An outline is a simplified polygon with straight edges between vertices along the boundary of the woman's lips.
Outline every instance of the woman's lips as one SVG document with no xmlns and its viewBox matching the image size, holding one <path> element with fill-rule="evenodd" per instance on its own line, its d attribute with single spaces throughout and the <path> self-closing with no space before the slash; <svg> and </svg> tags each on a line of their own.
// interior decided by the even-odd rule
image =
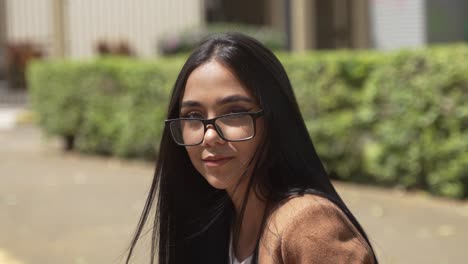
<svg viewBox="0 0 468 264">
<path fill-rule="evenodd" d="M 207 167 L 216 167 L 220 166 L 224 164 L 234 158 L 230 157 L 221 157 L 219 158 L 214 158 L 204 159 L 203 162 Z"/>
</svg>

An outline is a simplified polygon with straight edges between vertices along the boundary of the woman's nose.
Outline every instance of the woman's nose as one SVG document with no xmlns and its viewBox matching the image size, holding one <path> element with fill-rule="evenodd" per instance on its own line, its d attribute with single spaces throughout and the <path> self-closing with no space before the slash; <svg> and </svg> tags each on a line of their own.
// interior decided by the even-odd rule
<svg viewBox="0 0 468 264">
<path fill-rule="evenodd" d="M 225 142 L 219 135 L 219 134 L 215 128 L 211 125 L 209 125 L 206 130 L 202 144 L 203 145 L 210 145 L 221 144 Z"/>
</svg>

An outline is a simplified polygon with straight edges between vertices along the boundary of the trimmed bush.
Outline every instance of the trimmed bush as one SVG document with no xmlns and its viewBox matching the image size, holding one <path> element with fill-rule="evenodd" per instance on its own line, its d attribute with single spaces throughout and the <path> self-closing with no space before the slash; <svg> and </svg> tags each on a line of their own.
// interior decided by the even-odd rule
<svg viewBox="0 0 468 264">
<path fill-rule="evenodd" d="M 370 136 L 365 145 L 365 172 L 373 175 L 376 181 L 388 184 L 399 184 L 409 188 L 426 189 L 436 194 L 454 197 L 468 197 L 468 48 L 465 44 L 446 47 L 436 47 L 424 50 L 399 52 L 374 72 L 366 84 L 363 109 L 372 114 L 369 119 Z"/>
<path fill-rule="evenodd" d="M 468 197 L 468 103 L 468 49 L 467 45 L 448 45 L 421 50 L 403 51 L 392 53 L 339 51 L 333 52 L 319 52 L 296 55 L 281 53 L 279 57 L 288 72 L 307 126 L 319 154 L 332 177 L 338 179 L 387 185 L 398 185 L 408 188 L 424 189 L 434 194 L 459 198 Z M 169 94 L 185 57 L 173 57 L 146 61 L 127 58 L 108 58 L 85 62 L 61 61 L 34 62 L 28 73 L 33 105 L 40 118 L 40 125 L 50 134 L 59 135 L 75 144 L 76 149 L 90 153 L 154 159 L 163 128 Z"/>
<path fill-rule="evenodd" d="M 55 61 L 35 62 L 29 70 L 29 80 L 31 84 L 31 97 L 33 106 L 39 114 L 39 124 L 49 134 L 61 136 L 65 139 L 73 138 L 75 147 L 84 152 L 131 157 L 155 158 L 163 126 L 163 121 L 166 111 L 168 94 L 170 90 L 183 61 L 179 59 L 152 61 L 142 61 L 133 59 L 115 58 L 105 58 L 87 62 Z"/>
<path fill-rule="evenodd" d="M 281 56 L 282 60 L 289 75 L 305 121 L 318 153 L 325 164 L 331 177 L 362 182 L 367 181 L 367 175 L 362 173 L 362 142 L 366 135 L 367 130 L 359 113 L 364 85 L 369 75 L 386 56 L 370 52 L 356 52 L 340 51 L 332 53 L 314 53 L 304 54 L 287 57 Z"/>
</svg>

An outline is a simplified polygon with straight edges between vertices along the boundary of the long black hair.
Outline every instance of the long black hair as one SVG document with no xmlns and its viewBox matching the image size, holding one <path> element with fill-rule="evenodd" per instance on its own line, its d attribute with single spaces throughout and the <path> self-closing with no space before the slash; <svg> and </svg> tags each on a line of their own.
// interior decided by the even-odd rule
<svg viewBox="0 0 468 264">
<path fill-rule="evenodd" d="M 289 80 L 284 68 L 274 54 L 255 39 L 238 33 L 226 33 L 211 36 L 199 45 L 190 56 L 182 68 L 175 83 L 168 109 L 168 119 L 179 117 L 180 103 L 188 77 L 197 67 L 211 60 L 215 60 L 230 69 L 242 84 L 254 94 L 264 112 L 263 141 L 252 160 L 253 172 L 247 189 L 261 192 L 258 197 L 265 197 L 269 204 L 275 207 L 293 196 L 305 194 L 315 194 L 327 198 L 338 206 L 348 217 L 371 246 L 363 229 L 333 187 L 312 143 L 302 117 Z M 154 209 L 154 220 L 152 227 L 151 264 L 158 257 L 158 263 L 228 263 L 230 226 L 243 221 L 236 221 L 233 205 L 225 191 L 216 189 L 209 185 L 193 166 L 184 147 L 179 146 L 172 140 L 170 132 L 166 127 L 163 133 L 154 177 L 149 194 L 127 257 L 127 264 L 147 222 Z M 247 194 L 245 196 L 243 209 L 247 201 Z M 236 219 L 242 218 L 243 212 Z"/>
</svg>

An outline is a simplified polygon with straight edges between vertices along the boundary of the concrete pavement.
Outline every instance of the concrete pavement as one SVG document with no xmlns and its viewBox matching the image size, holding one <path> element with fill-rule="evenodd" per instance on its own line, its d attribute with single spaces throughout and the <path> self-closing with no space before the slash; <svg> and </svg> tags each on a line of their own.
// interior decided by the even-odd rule
<svg viewBox="0 0 468 264">
<path fill-rule="evenodd" d="M 14 125 L 0 130 L 0 264 L 43 264 L 66 263 L 74 264 L 97 263 L 122 263 L 122 258 L 140 214 L 153 173 L 153 164 L 139 161 L 125 161 L 116 159 L 63 153 L 57 139 L 45 139 L 36 127 L 29 125 Z M 340 183 L 336 183 L 337 188 L 368 233 L 382 263 L 424 263 L 431 264 L 454 263 L 468 263 L 468 253 L 466 244 L 468 240 L 468 203 L 430 197 L 419 193 L 408 194 L 403 191 Z M 139 263 L 147 263 L 143 248 Z"/>
</svg>

